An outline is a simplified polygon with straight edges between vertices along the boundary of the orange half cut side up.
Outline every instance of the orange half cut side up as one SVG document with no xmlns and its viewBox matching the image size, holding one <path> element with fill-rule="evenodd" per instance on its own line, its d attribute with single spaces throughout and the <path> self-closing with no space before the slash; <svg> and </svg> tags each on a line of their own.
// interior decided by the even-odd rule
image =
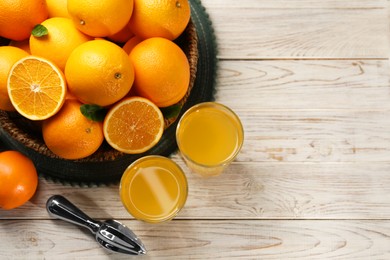
<svg viewBox="0 0 390 260">
<path fill-rule="evenodd" d="M 62 72 L 58 67 L 48 60 L 34 56 L 28 56 L 16 62 L 11 69 L 8 77 L 7 86 L 9 96 L 12 104 L 19 113 L 30 120 L 43 120 L 52 116 L 58 112 L 64 103 L 67 89 L 65 78 Z"/>
<path fill-rule="evenodd" d="M 153 147 L 161 139 L 164 129 L 164 121 L 162 113 L 158 107 L 148 99 L 140 97 L 131 97 L 123 100 L 113 107 L 106 116 L 104 123 L 104 135 L 108 143 L 115 149 L 122 152 L 132 154 L 136 154 L 144 152 Z"/>
</svg>

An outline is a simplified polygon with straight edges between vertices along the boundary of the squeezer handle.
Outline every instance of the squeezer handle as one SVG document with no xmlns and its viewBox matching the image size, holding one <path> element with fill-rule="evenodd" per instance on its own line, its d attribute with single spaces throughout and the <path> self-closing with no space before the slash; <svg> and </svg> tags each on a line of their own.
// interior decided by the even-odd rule
<svg viewBox="0 0 390 260">
<path fill-rule="evenodd" d="M 91 218 L 78 208 L 72 203 L 61 195 L 54 195 L 49 198 L 46 204 L 46 208 L 50 216 L 56 218 L 84 227 L 90 230 L 95 235 L 100 227 L 101 223 Z"/>
</svg>

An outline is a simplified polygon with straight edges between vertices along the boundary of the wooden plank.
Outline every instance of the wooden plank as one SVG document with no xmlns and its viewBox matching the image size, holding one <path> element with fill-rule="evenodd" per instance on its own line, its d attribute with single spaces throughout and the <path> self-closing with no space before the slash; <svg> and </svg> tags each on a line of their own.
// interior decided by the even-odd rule
<svg viewBox="0 0 390 260">
<path fill-rule="evenodd" d="M 245 138 L 242 153 L 237 158 L 241 161 L 255 161 L 314 162 L 387 162 L 390 158 L 390 111 L 340 110 L 241 110 L 236 110 L 243 123 L 245 131 Z M 270 155 L 269 151 L 275 151 L 275 155 Z"/>
<path fill-rule="evenodd" d="M 388 12 L 386 8 L 339 9 L 319 8 L 304 9 L 306 8 L 266 9 L 250 5 L 246 6 L 237 1 L 237 5 L 226 3 L 224 9 L 217 6 L 210 6 L 207 10 L 213 23 L 218 43 L 218 57 L 222 59 L 313 59 L 320 58 L 335 59 L 350 58 L 359 59 L 363 58 L 372 59 L 387 59 L 389 55 L 389 33 Z"/>
<path fill-rule="evenodd" d="M 122 221 L 136 233 L 145 244 L 148 254 L 143 258 L 182 259 L 212 259 L 221 258 L 282 259 L 388 259 L 390 255 L 390 221 L 321 221 L 317 220 L 307 221 L 280 221 L 276 220 L 260 221 L 174 221 L 158 225 L 154 225 L 131 221 Z M 90 234 L 73 225 L 57 221 L 1 221 L 0 226 L 0 259 L 23 259 L 27 256 L 32 259 L 125 259 L 129 257 L 125 255 L 111 253 L 99 247 Z"/>
<path fill-rule="evenodd" d="M 230 0 L 201 0 L 202 4 L 207 8 L 211 8 L 232 7 L 262 8 L 283 9 L 290 8 L 294 9 L 303 8 L 327 8 L 338 9 L 367 8 L 365 9 L 374 8 L 386 8 L 388 0 L 369 0 L 349 1 L 329 0 L 325 1 L 317 0 L 261 0 L 263 1 L 245 0 L 238 1 Z"/>
<path fill-rule="evenodd" d="M 189 186 L 189 193 L 186 205 L 176 218 L 179 219 L 314 219 L 388 219 L 390 212 L 390 181 L 390 163 L 369 164 L 365 163 L 320 163 L 234 163 L 228 167 L 223 175 L 214 178 L 204 179 L 194 175 L 186 167 L 181 160 L 176 160 L 183 168 L 187 174 Z M 132 219 L 131 215 L 126 212 L 119 199 L 118 186 L 114 185 L 108 187 L 88 188 L 73 188 L 49 182 L 41 179 L 37 194 L 31 201 L 19 208 L 9 211 L 0 211 L 0 219 L 50 219 L 45 209 L 45 203 L 52 194 L 62 194 L 77 205 L 89 215 L 95 218 L 105 218 Z M 270 149 L 269 153 L 278 153 Z"/>
<path fill-rule="evenodd" d="M 267 60 L 257 61 L 221 60 L 219 64 L 216 98 L 220 102 L 232 107 L 243 109 L 247 108 L 254 109 L 370 109 L 390 109 L 389 82 L 389 75 L 390 67 L 388 61 L 374 60 L 315 60 L 305 61 Z M 241 102 L 236 102 L 239 95 Z"/>
</svg>

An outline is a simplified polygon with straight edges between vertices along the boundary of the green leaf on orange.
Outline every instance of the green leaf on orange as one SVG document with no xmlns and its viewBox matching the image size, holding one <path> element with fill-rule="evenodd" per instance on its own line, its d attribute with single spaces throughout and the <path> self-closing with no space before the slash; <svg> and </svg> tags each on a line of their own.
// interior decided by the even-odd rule
<svg viewBox="0 0 390 260">
<path fill-rule="evenodd" d="M 40 24 L 36 24 L 38 25 L 35 25 L 31 33 L 34 37 L 42 37 L 48 34 L 48 31 L 46 27 Z"/>
<path fill-rule="evenodd" d="M 107 109 L 98 105 L 88 104 L 84 104 L 80 106 L 80 110 L 83 115 L 87 118 L 93 121 L 100 122 L 104 121 L 104 119 L 108 111 Z"/>
<path fill-rule="evenodd" d="M 175 104 L 170 106 L 162 108 L 161 109 L 161 110 L 164 116 L 164 118 L 169 119 L 174 118 L 178 116 L 181 110 L 182 106 L 183 105 L 177 104 Z"/>
</svg>

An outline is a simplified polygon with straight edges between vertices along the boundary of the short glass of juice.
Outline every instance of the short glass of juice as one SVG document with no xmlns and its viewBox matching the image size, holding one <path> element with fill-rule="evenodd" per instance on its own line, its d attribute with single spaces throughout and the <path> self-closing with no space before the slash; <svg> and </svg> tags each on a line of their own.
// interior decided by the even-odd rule
<svg viewBox="0 0 390 260">
<path fill-rule="evenodd" d="M 188 193 L 188 185 L 186 177 L 181 168 L 172 160 L 166 157 L 155 155 L 149 155 L 141 158 L 132 163 L 125 171 L 120 182 L 120 197 L 124 206 L 129 213 L 137 219 L 151 223 L 158 223 L 170 220 L 175 217 L 185 204 Z"/>
<path fill-rule="evenodd" d="M 244 132 L 242 124 L 238 116 L 229 108 L 217 102 L 204 102 L 196 105 L 187 110 L 180 119 L 176 131 L 176 140 L 181 154 L 189 168 L 194 172 L 202 176 L 217 176 L 235 159 L 243 144 L 244 136 Z"/>
</svg>

